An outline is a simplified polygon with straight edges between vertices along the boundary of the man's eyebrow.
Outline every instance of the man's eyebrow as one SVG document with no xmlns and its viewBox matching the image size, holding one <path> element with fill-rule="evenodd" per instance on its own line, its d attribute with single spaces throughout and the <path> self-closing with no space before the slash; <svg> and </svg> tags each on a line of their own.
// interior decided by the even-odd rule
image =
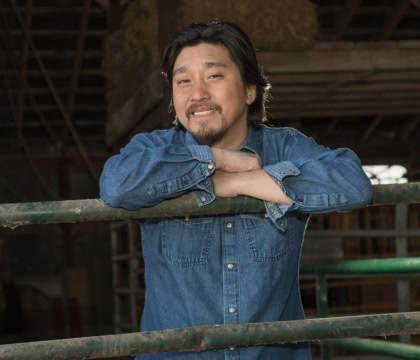
<svg viewBox="0 0 420 360">
<path fill-rule="evenodd" d="M 213 62 L 206 62 L 205 61 L 204 66 L 208 68 L 217 67 L 226 67 L 228 66 L 224 63 L 222 62 L 217 61 Z"/>
<path fill-rule="evenodd" d="M 173 76 L 174 76 L 179 73 L 185 73 L 187 71 L 187 67 L 185 66 L 181 66 L 183 67 L 180 67 L 174 70 L 173 72 Z"/>
<path fill-rule="evenodd" d="M 204 61 L 203 66 L 207 68 L 218 67 L 227 67 L 227 65 L 225 63 L 217 61 L 213 61 L 209 62 L 205 62 Z M 188 66 L 181 66 L 173 71 L 173 76 L 177 75 L 175 74 L 183 73 L 187 72 Z"/>
</svg>

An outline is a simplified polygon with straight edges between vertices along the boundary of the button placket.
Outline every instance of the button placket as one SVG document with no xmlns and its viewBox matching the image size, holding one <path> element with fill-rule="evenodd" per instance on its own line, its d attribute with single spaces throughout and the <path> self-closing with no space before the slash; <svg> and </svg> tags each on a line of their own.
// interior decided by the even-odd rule
<svg viewBox="0 0 420 360">
<path fill-rule="evenodd" d="M 223 280 L 224 312 L 224 324 L 234 324 L 239 322 L 239 310 L 238 306 L 239 296 L 239 274 L 237 270 L 235 272 L 237 260 L 236 252 L 237 240 L 237 233 L 235 230 L 235 217 L 226 217 L 223 225 L 224 229 L 223 244 L 223 261 L 224 265 L 223 270 Z"/>
</svg>

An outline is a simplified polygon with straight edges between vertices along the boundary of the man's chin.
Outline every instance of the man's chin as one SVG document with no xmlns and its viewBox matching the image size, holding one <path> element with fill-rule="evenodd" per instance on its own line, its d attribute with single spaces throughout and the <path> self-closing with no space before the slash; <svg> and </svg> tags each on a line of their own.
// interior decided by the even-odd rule
<svg viewBox="0 0 420 360">
<path fill-rule="evenodd" d="M 200 131 L 202 132 L 192 133 L 192 134 L 197 143 L 201 145 L 205 145 L 212 146 L 224 138 L 225 132 L 223 131 L 216 132 L 214 131 L 205 131 L 207 132 Z"/>
</svg>

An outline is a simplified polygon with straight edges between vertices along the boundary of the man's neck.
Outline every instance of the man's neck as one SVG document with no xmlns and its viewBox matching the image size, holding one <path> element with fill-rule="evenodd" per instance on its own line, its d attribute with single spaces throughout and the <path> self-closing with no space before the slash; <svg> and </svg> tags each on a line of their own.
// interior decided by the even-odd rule
<svg viewBox="0 0 420 360">
<path fill-rule="evenodd" d="M 240 148 L 244 143 L 247 137 L 248 131 L 248 126 L 247 123 L 245 127 L 241 127 L 237 132 L 232 132 L 229 134 L 230 136 L 226 136 L 212 146 L 215 147 L 230 150 L 236 150 Z"/>
</svg>

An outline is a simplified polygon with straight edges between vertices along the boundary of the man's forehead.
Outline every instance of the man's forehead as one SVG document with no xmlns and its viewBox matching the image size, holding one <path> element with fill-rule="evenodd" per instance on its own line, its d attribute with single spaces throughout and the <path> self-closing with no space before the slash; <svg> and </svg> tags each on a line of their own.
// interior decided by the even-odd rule
<svg viewBox="0 0 420 360">
<path fill-rule="evenodd" d="M 184 47 L 178 55 L 174 63 L 173 74 L 186 72 L 190 68 L 192 64 L 206 68 L 219 67 L 229 67 L 230 57 L 229 52 L 225 46 L 221 44 L 216 44 L 202 43 L 197 45 Z"/>
<path fill-rule="evenodd" d="M 226 69 L 227 65 L 225 62 L 221 61 L 205 61 L 201 63 L 202 67 L 206 68 L 225 67 Z M 183 65 L 185 66 L 181 66 L 174 69 L 173 74 L 174 75 L 178 74 L 179 73 L 183 73 L 187 72 L 190 67 L 190 65 Z"/>
</svg>

